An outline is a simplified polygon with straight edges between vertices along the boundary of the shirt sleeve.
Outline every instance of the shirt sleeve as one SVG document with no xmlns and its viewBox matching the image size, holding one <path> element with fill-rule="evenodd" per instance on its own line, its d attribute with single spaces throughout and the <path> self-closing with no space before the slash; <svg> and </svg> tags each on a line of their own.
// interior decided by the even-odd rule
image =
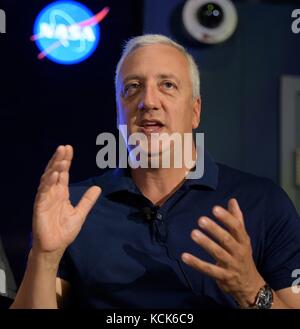
<svg viewBox="0 0 300 329">
<path fill-rule="evenodd" d="M 286 288 L 292 286 L 295 281 L 295 277 L 293 275 L 293 271 L 300 269 L 300 218 L 293 204 L 285 192 L 278 186 L 271 182 L 271 185 L 267 192 L 267 197 L 265 217 L 266 225 L 265 224 L 266 235 L 264 257 L 263 262 L 262 275 L 268 284 L 275 290 Z"/>
<path fill-rule="evenodd" d="M 11 270 L 8 261 L 6 257 L 2 243 L 1 238 L 0 239 L 0 296 L 1 296 L 9 298 L 14 299 L 16 294 L 16 284 Z"/>
</svg>

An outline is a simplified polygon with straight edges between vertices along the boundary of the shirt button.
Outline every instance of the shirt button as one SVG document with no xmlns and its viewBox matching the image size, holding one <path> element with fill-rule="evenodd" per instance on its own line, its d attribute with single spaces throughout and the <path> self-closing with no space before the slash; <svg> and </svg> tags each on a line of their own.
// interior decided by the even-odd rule
<svg viewBox="0 0 300 329">
<path fill-rule="evenodd" d="M 161 215 L 163 214 L 157 213 L 156 217 L 158 220 L 162 220 L 163 216 Z"/>
</svg>

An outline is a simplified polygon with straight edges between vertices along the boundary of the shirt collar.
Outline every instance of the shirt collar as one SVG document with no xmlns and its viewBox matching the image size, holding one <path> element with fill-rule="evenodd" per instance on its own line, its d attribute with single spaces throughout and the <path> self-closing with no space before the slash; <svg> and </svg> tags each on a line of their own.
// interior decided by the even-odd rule
<svg viewBox="0 0 300 329">
<path fill-rule="evenodd" d="M 139 193 L 138 189 L 135 184 L 131 176 L 129 168 L 117 168 L 111 171 L 110 171 L 99 177 L 98 183 L 103 189 L 102 195 L 108 195 L 117 192 L 126 191 L 134 193 Z M 185 186 L 192 187 L 207 187 L 214 190 L 217 188 L 218 182 L 218 167 L 209 153 L 205 150 L 204 157 L 204 172 L 202 177 L 197 179 L 187 179 L 184 184 Z M 106 178 L 103 185 L 102 177 L 105 176 Z"/>
</svg>

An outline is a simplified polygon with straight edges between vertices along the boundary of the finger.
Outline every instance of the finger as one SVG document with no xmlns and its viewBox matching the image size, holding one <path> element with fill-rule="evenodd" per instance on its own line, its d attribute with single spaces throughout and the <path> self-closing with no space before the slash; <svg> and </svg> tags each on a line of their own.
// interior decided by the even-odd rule
<svg viewBox="0 0 300 329">
<path fill-rule="evenodd" d="M 242 212 L 236 199 L 233 198 L 228 201 L 228 209 L 231 214 L 235 217 L 239 219 L 244 226 L 244 220 Z"/>
<path fill-rule="evenodd" d="M 51 176 L 54 171 L 56 171 L 60 173 L 67 170 L 69 166 L 68 161 L 66 160 L 62 160 L 58 162 L 56 162 L 42 175 L 40 181 L 42 185 L 46 180 L 47 180 L 49 176 Z"/>
<path fill-rule="evenodd" d="M 220 243 L 220 245 L 232 255 L 233 255 L 235 251 L 239 246 L 237 242 L 233 236 L 227 231 L 219 225 L 209 218 L 205 216 L 203 216 L 199 218 L 198 223 L 201 229 L 205 230 L 211 236 Z"/>
<path fill-rule="evenodd" d="M 65 148 L 65 160 L 67 160 L 71 161 L 73 158 L 73 147 L 70 145 L 66 145 Z"/>
<path fill-rule="evenodd" d="M 56 152 L 52 158 L 49 162 L 44 172 L 46 173 L 49 171 L 56 170 L 56 166 L 62 162 L 62 161 L 67 164 L 67 167 L 64 167 L 64 170 L 68 171 L 71 165 L 71 164 L 73 157 L 73 148 L 71 145 L 68 145 L 64 146 L 59 146 Z"/>
<path fill-rule="evenodd" d="M 69 183 L 69 173 L 68 171 L 64 171 L 60 173 L 59 176 L 58 180 L 58 184 L 68 187 Z"/>
<path fill-rule="evenodd" d="M 69 171 L 72 161 L 73 157 L 73 147 L 70 145 L 66 145 L 65 148 L 65 155 L 64 160 L 67 161 L 67 168 L 64 170 Z"/>
<path fill-rule="evenodd" d="M 64 159 L 62 160 L 57 159 L 52 162 L 51 166 L 46 173 L 42 176 L 42 180 L 52 173 L 51 170 L 60 172 L 58 183 L 64 185 L 64 186 L 68 186 L 69 182 L 69 171 L 73 157 L 73 148 L 71 145 L 67 145 L 66 144 L 65 149 Z"/>
<path fill-rule="evenodd" d="M 226 267 L 232 263 L 233 259 L 231 255 L 224 249 L 201 232 L 200 231 L 196 229 L 192 231 L 191 236 L 192 239 L 207 252 L 218 262 L 225 265 Z"/>
<path fill-rule="evenodd" d="M 81 217 L 84 219 L 88 214 L 91 209 L 97 200 L 101 193 L 101 191 L 100 187 L 96 186 L 93 186 L 87 190 L 82 197 L 75 209 L 78 211 L 80 217 Z"/>
<path fill-rule="evenodd" d="M 217 280 L 221 280 L 221 281 L 225 280 L 228 276 L 227 271 L 224 269 L 216 265 L 211 264 L 200 259 L 188 253 L 183 253 L 181 257 L 182 261 L 186 264 L 199 271 Z"/>
<path fill-rule="evenodd" d="M 56 170 L 60 170 L 56 167 L 59 166 L 60 166 L 61 163 L 63 163 L 63 167 L 61 170 L 69 171 L 72 162 L 73 156 L 73 148 L 71 145 L 67 145 L 63 147 L 65 148 L 63 156 L 59 156 L 58 157 L 53 159 L 50 166 L 49 166 L 47 171 Z"/>
<path fill-rule="evenodd" d="M 38 193 L 40 194 L 47 193 L 51 188 L 53 186 L 56 184 L 59 176 L 59 173 L 56 171 L 55 171 L 50 175 L 48 177 L 46 181 L 45 179 L 42 185 L 41 183 L 38 189 Z"/>
<path fill-rule="evenodd" d="M 65 155 L 65 147 L 62 145 L 59 145 L 51 158 L 48 163 L 44 171 L 45 172 L 50 169 L 54 162 L 57 161 L 63 160 Z"/>
<path fill-rule="evenodd" d="M 216 218 L 224 224 L 231 234 L 238 242 L 243 243 L 247 234 L 243 225 L 240 220 L 235 217 L 228 211 L 220 206 L 215 206 L 213 209 L 213 213 Z"/>
</svg>

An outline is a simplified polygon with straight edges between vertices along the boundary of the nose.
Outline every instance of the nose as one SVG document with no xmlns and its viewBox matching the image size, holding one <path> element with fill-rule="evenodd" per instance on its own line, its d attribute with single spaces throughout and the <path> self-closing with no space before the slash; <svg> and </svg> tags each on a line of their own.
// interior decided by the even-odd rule
<svg viewBox="0 0 300 329">
<path fill-rule="evenodd" d="M 143 93 L 141 93 L 141 98 L 139 103 L 138 104 L 138 109 L 141 110 L 157 110 L 160 108 L 160 104 L 159 100 L 158 91 L 157 91 L 155 86 L 153 85 L 146 85 L 143 91 Z"/>
</svg>

